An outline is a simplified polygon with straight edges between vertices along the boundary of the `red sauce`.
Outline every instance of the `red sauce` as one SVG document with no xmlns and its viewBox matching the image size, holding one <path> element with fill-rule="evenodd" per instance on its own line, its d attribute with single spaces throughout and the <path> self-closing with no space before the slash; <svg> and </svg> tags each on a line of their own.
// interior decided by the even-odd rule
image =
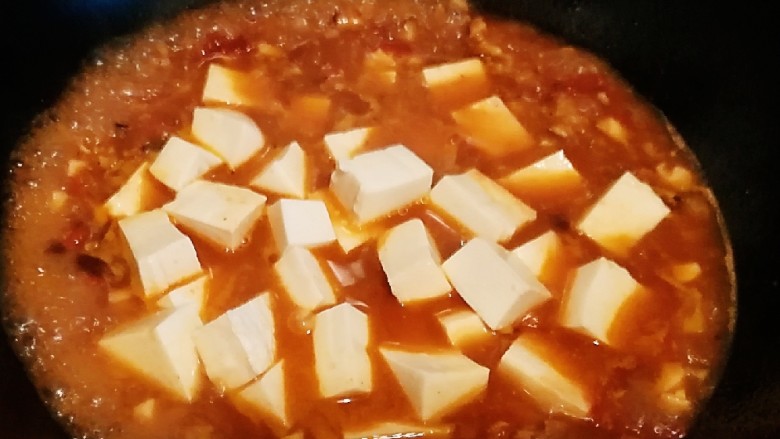
<svg viewBox="0 0 780 439">
<path fill-rule="evenodd" d="M 296 139 L 310 158 L 309 189 L 326 189 L 333 164 L 321 141 L 325 133 L 361 126 L 376 126 L 365 149 L 403 142 L 434 169 L 434 180 L 475 167 L 497 179 L 561 148 L 584 178 L 578 189 L 526 188 L 515 193 L 535 209 L 540 217 L 503 244 L 510 249 L 551 228 L 564 242 L 564 256 L 541 276 L 554 298 L 522 318 L 508 331 L 467 353 L 478 363 L 493 368 L 517 334 L 531 334 L 554 348 L 547 353 L 595 399 L 589 421 L 544 413 L 528 395 L 499 375 L 492 375 L 486 394 L 443 418 L 458 438 L 589 438 L 678 437 L 684 434 L 699 404 L 708 397 L 722 361 L 732 322 L 733 284 L 729 250 L 716 205 L 691 154 L 671 132 L 665 120 L 639 98 L 614 72 L 596 58 L 518 23 L 477 16 L 454 1 L 357 1 L 307 2 L 295 0 L 264 5 L 247 2 L 218 5 L 149 29 L 124 45 L 104 51 L 99 62 L 79 76 L 45 123 L 18 149 L 4 248 L 10 310 L 17 343 L 50 407 L 73 430 L 98 437 L 193 438 L 271 437 L 271 433 L 261 420 L 245 416 L 208 384 L 192 404 L 179 402 L 99 351 L 96 342 L 106 333 L 151 311 L 140 295 L 132 264 L 114 223 L 99 208 L 141 162 L 153 159 L 168 135 L 187 137 L 193 108 L 199 104 L 207 65 L 213 61 L 248 73 L 253 79 L 242 84 L 242 92 L 258 97 L 258 105 L 240 108 L 259 124 L 271 149 L 234 172 L 219 167 L 207 179 L 245 185 L 279 148 Z M 375 348 L 370 349 L 375 383 L 373 392 L 346 404 L 318 398 L 311 339 L 271 269 L 278 256 L 266 221 L 260 221 L 247 244 L 230 254 L 194 237 L 200 261 L 213 272 L 204 318 L 206 322 L 263 291 L 275 291 L 279 356 L 287 360 L 287 394 L 294 425 L 312 438 L 340 437 L 341 430 L 389 420 L 415 422 L 411 406 Z M 605 253 L 572 225 L 625 170 L 651 185 L 673 212 L 626 255 L 608 255 L 627 268 L 648 291 L 623 311 L 615 332 L 616 346 L 609 347 L 559 326 L 558 315 L 572 269 Z M 535 145 L 499 158 L 487 156 L 460 136 L 447 103 L 430 96 L 421 79 L 422 67 L 479 56 L 488 69 L 489 91 L 500 96 L 535 140 Z M 418 306 L 401 307 L 389 291 L 373 241 L 346 255 L 334 245 L 316 251 L 319 258 L 341 265 L 358 264 L 365 275 L 337 294 L 358 303 L 370 316 L 372 347 L 388 342 L 434 347 L 449 345 L 434 313 L 467 307 L 457 294 Z M 447 259 L 469 235 L 419 203 L 380 222 L 385 228 L 413 217 L 421 217 Z M 668 410 L 652 390 L 664 363 L 678 363 L 685 369 L 684 390 L 694 405 L 690 410 Z M 397 83 L 388 85 L 365 58 L 379 48 L 394 59 Z M 625 144 L 607 135 L 596 125 L 608 116 L 618 121 L 631 136 Z M 689 283 L 674 281 L 672 266 L 696 261 L 702 273 Z M 683 186 L 670 182 L 657 166 L 686 168 L 693 179 Z M 159 402 L 152 420 L 134 418 L 133 408 L 150 397 Z M 156 207 L 173 197 L 161 184 L 148 199 Z M 111 293 L 129 287 L 139 294 L 125 301 L 110 301 Z M 66 172 L 75 159 L 85 167 L 73 176 Z M 693 315 L 700 319 L 698 330 L 685 329 Z M 52 201 L 52 193 L 68 194 L 61 206 Z"/>
</svg>

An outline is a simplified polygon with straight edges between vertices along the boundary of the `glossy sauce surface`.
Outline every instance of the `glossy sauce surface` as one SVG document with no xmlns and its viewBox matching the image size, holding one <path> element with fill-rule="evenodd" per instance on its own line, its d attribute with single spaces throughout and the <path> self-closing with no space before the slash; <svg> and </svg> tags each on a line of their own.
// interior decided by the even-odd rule
<svg viewBox="0 0 780 439">
<path fill-rule="evenodd" d="M 554 347 L 548 354 L 594 398 L 590 421 L 544 413 L 523 391 L 498 375 L 492 375 L 486 394 L 440 421 L 454 427 L 454 437 L 577 437 L 582 438 L 677 437 L 684 432 L 695 410 L 673 411 L 660 404 L 655 385 L 666 362 L 684 366 L 686 395 L 694 402 L 707 396 L 720 365 L 732 315 L 730 256 L 713 200 L 690 153 L 682 148 L 664 121 L 601 62 L 521 24 L 478 16 L 457 2 L 409 1 L 234 3 L 193 12 L 102 54 L 100 64 L 87 70 L 20 149 L 13 173 L 15 189 L 5 234 L 10 316 L 22 354 L 54 410 L 78 431 L 100 437 L 145 437 L 194 438 L 273 437 L 262 421 L 243 414 L 208 384 L 192 405 L 176 401 L 97 350 L 97 341 L 107 332 L 150 312 L 151 306 L 138 299 L 139 285 L 115 223 L 100 208 L 141 162 L 153 159 L 170 134 L 189 138 L 192 109 L 199 104 L 207 66 L 213 61 L 248 73 L 240 89 L 258 104 L 239 108 L 259 124 L 270 148 L 234 172 L 222 166 L 207 177 L 216 181 L 245 185 L 279 149 L 296 139 L 308 155 L 308 189 L 325 190 L 334 166 L 322 143 L 323 134 L 363 126 L 376 126 L 365 149 L 402 142 L 434 169 L 434 180 L 475 167 L 496 180 L 561 148 L 583 177 L 583 183 L 525 187 L 514 194 L 537 210 L 538 218 L 503 244 L 510 249 L 552 228 L 564 242 L 563 256 L 541 276 L 554 298 L 523 317 L 508 331 L 466 352 L 480 364 L 493 368 L 517 334 L 530 334 Z M 317 395 L 309 322 L 284 295 L 271 265 L 279 258 L 266 220 L 260 222 L 245 245 L 233 254 L 193 237 L 200 261 L 211 272 L 204 323 L 266 290 L 275 293 L 279 355 L 288 362 L 286 391 L 294 424 L 312 438 L 341 437 L 341 432 L 383 421 L 415 421 L 407 399 L 375 349 L 370 349 L 375 383 L 373 393 L 348 400 L 321 400 Z M 335 244 L 314 251 L 327 265 L 345 268 L 355 279 L 336 293 L 370 315 L 371 346 L 396 342 L 422 349 L 449 346 L 434 313 L 467 307 L 457 295 L 403 308 L 390 293 L 372 241 L 346 255 Z M 488 68 L 489 92 L 500 96 L 533 137 L 534 145 L 499 159 L 486 156 L 461 136 L 448 112 L 485 92 L 471 87 L 453 88 L 444 100 L 433 97 L 420 79 L 422 67 L 479 56 Z M 648 291 L 622 312 L 612 348 L 559 326 L 558 317 L 572 269 L 605 254 L 625 266 Z M 673 212 L 627 254 L 606 253 L 573 226 L 615 179 L 628 170 L 652 186 Z M 378 222 L 385 229 L 416 216 L 424 221 L 445 260 L 471 236 L 422 202 Z M 372 55 L 381 50 L 396 62 L 396 84 L 387 83 Z M 622 144 L 597 127 L 606 117 L 618 120 L 630 135 Z M 674 279 L 674 266 L 698 262 L 702 274 L 688 283 Z M 132 409 L 149 398 L 157 399 L 156 414 L 152 420 L 138 420 Z M 148 199 L 152 208 L 174 197 L 161 184 Z M 692 174 L 682 184 L 665 172 L 678 166 Z M 68 175 L 74 160 L 84 163 L 83 171 Z"/>
</svg>

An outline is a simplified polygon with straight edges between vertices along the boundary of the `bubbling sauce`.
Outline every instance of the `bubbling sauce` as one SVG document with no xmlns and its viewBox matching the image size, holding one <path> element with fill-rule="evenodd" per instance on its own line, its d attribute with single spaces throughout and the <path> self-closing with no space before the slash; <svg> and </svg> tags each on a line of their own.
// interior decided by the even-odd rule
<svg viewBox="0 0 780 439">
<path fill-rule="evenodd" d="M 115 438 L 348 437 L 400 433 L 459 438 L 667 438 L 683 436 L 716 381 L 733 324 L 733 283 L 730 251 L 716 205 L 692 155 L 662 117 L 600 60 L 520 23 L 480 15 L 459 1 L 232 1 L 192 11 L 108 48 L 79 76 L 16 152 L 3 246 L 6 281 L 5 311 L 10 333 L 48 405 L 76 436 Z M 188 402 L 101 347 L 100 341 L 159 311 L 160 292 L 146 294 L 128 240 L 106 203 L 143 163 L 153 163 L 171 136 L 201 144 L 192 127 L 195 107 L 229 108 L 248 116 L 262 132 L 266 146 L 238 166 L 216 165 L 198 178 L 246 188 L 293 141 L 305 154 L 304 198 L 323 201 L 333 222 L 368 236 L 349 252 L 335 240 L 310 249 L 334 292 L 334 303 L 303 310 L 293 299 L 274 268 L 282 254 L 266 212 L 255 222 L 240 246 L 230 251 L 173 219 L 192 243 L 208 281 L 199 318 L 205 325 L 266 291 L 274 319 L 275 361 L 284 360 L 282 391 L 286 423 L 237 401 L 238 389 L 223 389 L 198 366 L 199 387 Z M 442 312 L 471 311 L 474 305 L 450 272 L 447 294 L 412 303 L 399 303 L 378 253 L 392 228 L 412 219 L 420 219 L 442 261 L 447 261 L 480 234 L 427 193 L 362 225 L 331 183 L 337 161 L 324 136 L 363 127 L 372 128 L 352 157 L 401 144 L 432 170 L 432 185 L 474 169 L 536 214 L 496 243 L 510 251 L 549 231 L 560 246 L 535 274 L 548 297 L 476 341 L 454 346 L 439 319 Z M 313 337 L 314 317 L 336 303 L 348 303 L 368 318 L 366 356 L 370 362 L 371 389 L 328 398 L 321 395 Z M 490 374 L 476 389 L 430 419 L 417 410 L 413 393 L 382 352 L 386 349 L 459 355 Z M 604 339 L 565 324 L 579 269 L 601 258 L 613 262 L 641 286 L 619 309 Z M 661 219 L 637 239 L 599 240 L 597 232 L 583 231 L 582 221 L 621 177 L 629 173 L 666 209 Z M 499 365 L 518 340 L 524 340 L 541 359 L 583 394 L 588 406 L 583 414 L 566 410 Z M 213 65 L 235 72 L 227 89 L 241 102 L 203 98 L 204 84 Z M 177 193 L 144 171 L 147 182 L 140 210 L 155 210 L 174 199 Z M 515 174 L 554 154 L 567 163 L 565 172 Z M 436 84 L 429 69 L 465 61 L 482 67 L 483 74 L 443 70 L 448 79 Z M 500 112 L 481 113 L 473 106 L 495 96 Z M 265 197 L 265 210 L 286 195 L 252 186 Z M 606 227 L 618 229 L 633 219 L 612 217 Z M 627 215 L 643 215 L 644 205 L 628 207 Z"/>
</svg>

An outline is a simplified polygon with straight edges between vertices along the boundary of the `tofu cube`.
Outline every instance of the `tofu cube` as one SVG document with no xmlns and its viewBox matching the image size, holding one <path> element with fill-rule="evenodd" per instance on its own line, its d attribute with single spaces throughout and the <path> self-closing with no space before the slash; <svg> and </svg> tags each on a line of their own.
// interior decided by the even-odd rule
<svg viewBox="0 0 780 439">
<path fill-rule="evenodd" d="M 611 260 L 601 257 L 576 269 L 563 309 L 561 322 L 564 326 L 577 330 L 600 340 L 605 343 L 610 344 L 609 331 L 622 306 L 639 291 L 640 285 L 627 270 Z"/>
<path fill-rule="evenodd" d="M 168 216 L 162 210 L 158 209 L 124 218 L 118 224 L 129 246 L 135 261 L 146 298 L 151 297 L 163 292 L 173 285 L 195 276 L 202 271 L 194 246 L 190 239 L 176 228 L 171 222 Z"/>
<path fill-rule="evenodd" d="M 463 60 L 424 68 L 422 72 L 424 85 L 429 91 L 436 102 L 450 108 L 472 102 L 486 97 L 490 92 L 490 86 L 484 65 L 479 58 L 469 58 Z"/>
<path fill-rule="evenodd" d="M 344 439 L 385 439 L 408 438 L 447 439 L 452 436 L 453 428 L 447 425 L 419 425 L 395 422 L 383 422 L 363 429 L 345 430 L 343 436 Z"/>
<path fill-rule="evenodd" d="M 221 392 L 239 388 L 267 370 L 275 361 L 276 354 L 275 321 L 270 300 L 270 293 L 263 293 L 240 306 L 229 310 L 197 330 L 193 334 L 195 345 L 208 377 Z"/>
<path fill-rule="evenodd" d="M 603 133 L 616 142 L 626 145 L 628 144 L 628 132 L 621 122 L 612 117 L 607 117 L 597 121 L 596 127 Z"/>
<path fill-rule="evenodd" d="M 451 291 L 451 287 L 441 267 L 441 258 L 434 242 L 420 219 L 412 219 L 390 229 L 383 237 L 378 244 L 378 256 L 391 288 L 393 295 L 403 304 L 439 297 L 446 295 Z"/>
<path fill-rule="evenodd" d="M 637 243 L 644 236 L 651 231 L 669 214 L 670 210 L 650 186 L 637 179 L 632 173 L 626 172 L 611 186 L 580 220 L 576 228 L 606 249 L 617 252 L 621 252 Z"/>
<path fill-rule="evenodd" d="M 280 252 L 284 251 L 288 246 L 295 246 L 307 248 L 311 248 L 329 244 L 337 239 L 325 203 L 320 200 L 305 200 L 281 199 L 268 207 L 267 214 L 276 245 Z"/>
<path fill-rule="evenodd" d="M 369 324 L 367 315 L 348 303 L 342 303 L 318 313 L 314 319 L 313 339 L 315 362 L 315 370 L 319 385 L 320 395 L 325 398 L 339 397 L 370 392 L 373 384 L 370 360 L 366 349 L 369 341 Z"/>
<path fill-rule="evenodd" d="M 337 303 L 334 292 L 319 263 L 309 250 L 300 247 L 288 246 L 283 252 L 279 260 L 275 263 L 274 268 L 292 302 L 299 307 L 305 310 L 312 310 Z"/>
<path fill-rule="evenodd" d="M 168 140 L 149 169 L 150 173 L 159 181 L 174 191 L 178 191 L 190 183 L 201 177 L 213 169 L 222 164 L 222 160 L 210 152 L 196 145 L 173 135 Z"/>
<path fill-rule="evenodd" d="M 125 217 L 137 214 L 145 210 L 146 203 L 152 183 L 149 173 L 149 162 L 144 162 L 134 171 L 126 182 L 106 201 L 105 206 L 108 212 L 112 217 L 119 218 Z"/>
<path fill-rule="evenodd" d="M 449 351 L 427 353 L 402 351 L 385 347 L 379 350 L 412 406 L 418 418 L 425 422 L 444 416 L 476 398 L 486 389 L 490 370 L 474 362 L 459 352 Z"/>
<path fill-rule="evenodd" d="M 234 110 L 222 108 L 214 108 L 198 107 L 194 110 L 191 130 L 195 138 L 223 160 L 231 169 L 235 169 L 260 152 L 265 146 L 265 138 L 259 127 L 249 116 Z"/>
<path fill-rule="evenodd" d="M 213 63 L 209 65 L 201 99 L 205 102 L 217 102 L 232 105 L 251 105 L 252 101 L 249 96 L 242 92 L 240 88 L 240 84 L 244 76 L 242 72 Z"/>
<path fill-rule="evenodd" d="M 384 149 L 367 152 L 356 156 L 352 159 L 339 162 L 331 177 L 330 189 L 342 205 L 354 214 L 359 222 L 363 223 L 374 220 L 398 210 L 426 195 L 431 188 L 433 169 L 403 145 L 395 145 Z"/>
<path fill-rule="evenodd" d="M 580 385 L 560 372 L 541 352 L 535 341 L 526 335 L 521 335 L 512 344 L 502 357 L 498 366 L 498 372 L 507 376 L 541 406 L 543 410 L 555 413 L 559 413 L 578 418 L 587 418 L 591 408 L 591 403 L 586 393 Z"/>
<path fill-rule="evenodd" d="M 337 222 L 334 225 L 334 230 L 338 244 L 344 253 L 346 254 L 373 238 L 374 234 L 371 230 L 364 228 L 356 227 L 358 228 L 351 227 L 344 222 Z"/>
<path fill-rule="evenodd" d="M 167 391 L 172 395 L 184 401 L 192 401 L 196 396 L 202 382 L 202 373 L 191 334 L 202 326 L 196 306 L 186 306 L 179 308 L 161 311 L 145 317 L 106 335 L 99 342 L 99 347 L 112 357 Z"/>
<path fill-rule="evenodd" d="M 469 310 L 446 311 L 436 315 L 437 318 L 452 345 L 461 349 L 466 346 L 489 337 L 491 333 L 477 314 Z"/>
<path fill-rule="evenodd" d="M 288 415 L 288 407 L 285 386 L 285 365 L 283 360 L 278 362 L 273 366 L 262 376 L 239 391 L 235 396 L 240 408 L 246 407 L 249 415 L 259 414 L 273 429 L 285 430 L 290 427 L 290 419 Z"/>
<path fill-rule="evenodd" d="M 170 214 L 177 223 L 214 244 L 232 251 L 238 248 L 247 239 L 255 224 L 264 213 L 266 197 L 245 188 L 202 180 L 198 180 L 188 185 L 178 192 L 174 200 L 163 206 L 164 210 Z"/>
<path fill-rule="evenodd" d="M 157 411 L 157 400 L 153 398 L 149 398 L 133 407 L 133 416 L 136 420 L 144 423 L 149 422 L 154 419 Z"/>
<path fill-rule="evenodd" d="M 172 290 L 159 299 L 156 304 L 162 308 L 175 308 L 183 306 L 192 305 L 196 306 L 199 313 L 202 311 L 205 300 L 206 288 L 209 277 L 204 274 L 189 282 L 179 287 Z"/>
<path fill-rule="evenodd" d="M 511 188 L 528 189 L 538 186 L 567 185 L 579 184 L 582 179 L 580 174 L 566 156 L 561 149 L 525 167 L 515 171 L 504 177 L 499 181 L 503 184 Z"/>
<path fill-rule="evenodd" d="M 366 127 L 362 128 L 357 128 L 345 131 L 331 133 L 324 136 L 324 143 L 329 154 L 337 163 L 352 158 L 355 153 L 361 149 L 365 144 L 367 140 L 374 130 L 372 127 Z"/>
<path fill-rule="evenodd" d="M 538 278 L 542 275 L 547 264 L 554 258 L 556 253 L 560 250 L 561 245 L 560 240 L 556 233 L 552 231 L 548 231 L 510 251 L 517 258 Z"/>
<path fill-rule="evenodd" d="M 534 139 L 520 122 L 498 96 L 492 96 L 453 111 L 451 115 L 457 124 L 461 135 L 474 146 L 489 156 L 496 158 L 527 149 L 534 145 Z"/>
<path fill-rule="evenodd" d="M 444 176 L 434 187 L 431 191 L 430 197 L 432 202 L 436 207 L 455 220 L 475 235 L 491 241 L 504 241 L 512 237 L 517 230 L 524 225 L 536 219 L 536 212 L 499 185 L 476 169 L 472 169 L 462 174 Z"/>
<path fill-rule="evenodd" d="M 298 142 L 292 142 L 282 149 L 278 155 L 250 182 L 250 186 L 259 190 L 272 192 L 284 196 L 296 198 L 304 198 L 306 194 L 306 157 Z"/>
<path fill-rule="evenodd" d="M 508 327 L 533 308 L 550 298 L 551 294 L 529 271 L 518 264 L 510 264 L 498 246 L 481 238 L 474 238 L 462 247 L 443 263 L 443 269 L 455 289 L 465 301 L 492 330 L 499 330 Z"/>
</svg>

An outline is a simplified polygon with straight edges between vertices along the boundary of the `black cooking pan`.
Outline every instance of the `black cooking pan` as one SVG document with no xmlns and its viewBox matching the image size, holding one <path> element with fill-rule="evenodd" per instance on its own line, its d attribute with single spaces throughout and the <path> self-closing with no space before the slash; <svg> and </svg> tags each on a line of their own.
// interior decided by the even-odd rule
<svg viewBox="0 0 780 439">
<path fill-rule="evenodd" d="M 706 405 L 689 437 L 699 439 L 738 438 L 743 439 L 780 438 L 780 250 L 780 215 L 776 214 L 780 203 L 779 153 L 780 79 L 775 65 L 780 57 L 780 36 L 769 5 L 728 2 L 663 2 L 655 0 L 608 0 L 591 2 L 572 0 L 483 0 L 477 3 L 486 11 L 531 22 L 607 59 L 646 97 L 666 114 L 696 153 L 723 209 L 735 253 L 738 284 L 738 316 L 736 332 L 727 367 L 711 401 Z M 96 46 L 109 39 L 171 15 L 183 8 L 206 2 L 202 0 L 31 0 L 3 2 L 0 8 L 0 115 L 1 169 L 7 169 L 8 154 L 38 112 L 50 105 Z M 0 337 L 0 439 L 59 439 L 68 437 L 48 414 L 4 338 Z"/>
</svg>

